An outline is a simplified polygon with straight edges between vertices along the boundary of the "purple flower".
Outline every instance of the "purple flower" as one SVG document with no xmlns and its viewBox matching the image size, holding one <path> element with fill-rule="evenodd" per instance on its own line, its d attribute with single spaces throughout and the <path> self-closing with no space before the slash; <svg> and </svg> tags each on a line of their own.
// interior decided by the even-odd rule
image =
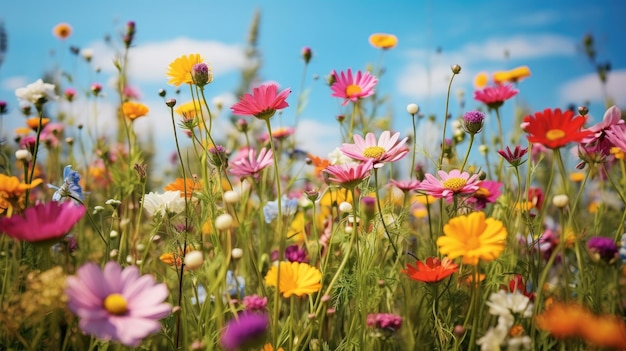
<svg viewBox="0 0 626 351">
<path fill-rule="evenodd" d="M 297 245 L 289 245 L 285 250 L 285 259 L 286 259 L 291 262 L 297 262 L 304 263 L 308 262 L 307 253 L 305 249 L 306 248 L 301 248 Z"/>
<path fill-rule="evenodd" d="M 592 257 L 596 262 L 601 260 L 608 263 L 612 263 L 617 257 L 618 251 L 619 249 L 613 239 L 606 237 L 593 237 L 587 241 L 587 246 Z"/>
<path fill-rule="evenodd" d="M 473 135 L 478 133 L 482 130 L 484 123 L 485 113 L 475 110 L 466 112 L 463 116 L 463 129 L 468 133 Z"/>
<path fill-rule="evenodd" d="M 191 73 L 193 80 L 195 84 L 201 87 L 211 82 L 213 77 L 212 76 L 211 71 L 208 66 L 204 63 L 198 63 L 193 66 Z"/>
<path fill-rule="evenodd" d="M 91 262 L 87 263 L 78 269 L 77 276 L 68 277 L 66 291 L 69 309 L 80 318 L 79 325 L 82 331 L 103 340 L 110 340 L 134 347 L 139 345 L 142 339 L 153 333 L 158 332 L 161 328 L 159 320 L 170 314 L 171 306 L 163 301 L 168 297 L 168 290 L 165 284 L 156 284 L 153 276 L 149 275 L 140 276 L 137 266 L 130 266 L 123 269 L 117 262 L 109 261 L 102 271 L 97 264 Z"/>
<path fill-rule="evenodd" d="M 30 242 L 41 242 L 56 239 L 61 237 L 68 233 L 73 226 L 84 216 L 86 210 L 84 206 L 75 204 L 71 202 L 58 203 L 53 201 L 45 204 L 38 204 L 32 207 L 27 208 L 21 215 L 17 215 L 0 219 L 0 225 L 1 231 L 14 238 Z"/>
<path fill-rule="evenodd" d="M 243 313 L 236 318 L 229 321 L 222 334 L 221 341 L 223 347 L 228 350 L 234 350 L 239 348 L 244 349 L 248 349 L 253 347 L 258 344 L 260 345 L 265 337 L 269 324 L 269 318 L 266 314 L 248 313 Z"/>
<path fill-rule="evenodd" d="M 367 319 L 367 326 L 373 328 L 393 332 L 397 331 L 401 327 L 402 323 L 402 317 L 394 314 L 388 313 L 379 313 L 375 314 L 368 314 Z"/>
</svg>

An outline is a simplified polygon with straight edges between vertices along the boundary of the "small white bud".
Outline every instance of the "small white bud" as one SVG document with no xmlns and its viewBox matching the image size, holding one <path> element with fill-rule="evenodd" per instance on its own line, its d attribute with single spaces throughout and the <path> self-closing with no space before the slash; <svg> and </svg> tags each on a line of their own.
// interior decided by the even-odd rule
<svg viewBox="0 0 626 351">
<path fill-rule="evenodd" d="M 199 268 L 203 265 L 204 261 L 203 253 L 200 251 L 195 250 L 188 253 L 185 256 L 184 262 L 187 269 L 192 270 L 198 269 Z"/>
<path fill-rule="evenodd" d="M 406 109 L 409 114 L 414 115 L 418 113 L 419 111 L 419 106 L 416 104 L 412 103 L 407 105 Z"/>
<path fill-rule="evenodd" d="M 22 149 L 15 151 L 15 155 L 17 159 L 17 160 L 22 161 L 28 162 L 32 160 L 32 155 L 30 151 L 28 150 Z"/>
<path fill-rule="evenodd" d="M 115 238 L 117 237 L 119 233 L 117 231 L 113 230 L 111 230 L 110 234 L 110 238 Z"/>
<path fill-rule="evenodd" d="M 233 217 L 229 214 L 225 213 L 220 215 L 215 219 L 215 225 L 218 230 L 226 230 L 230 229 L 233 225 Z"/>
<path fill-rule="evenodd" d="M 236 260 L 237 259 L 241 258 L 243 255 L 243 250 L 240 248 L 233 248 L 231 252 L 231 254 L 232 258 Z"/>
<path fill-rule="evenodd" d="M 230 191 L 226 191 L 223 196 L 224 201 L 229 204 L 234 204 L 238 202 L 239 201 L 241 196 L 240 193 L 235 191 L 229 190 Z"/>
<path fill-rule="evenodd" d="M 351 234 L 353 231 L 353 227 L 349 226 L 346 226 L 344 229 L 345 233 L 347 234 Z"/>
<path fill-rule="evenodd" d="M 116 249 L 114 249 L 110 251 L 109 255 L 112 259 L 113 258 L 117 257 L 118 253 L 118 250 Z"/>
<path fill-rule="evenodd" d="M 120 206 L 121 205 L 121 201 L 114 199 L 110 199 L 106 201 L 105 204 L 108 205 L 113 206 L 111 207 L 116 208 Z"/>
<path fill-rule="evenodd" d="M 126 260 L 127 263 L 129 264 L 133 264 L 134 259 L 133 258 L 131 255 L 127 255 Z"/>
<path fill-rule="evenodd" d="M 553 205 L 558 208 L 565 208 L 568 204 L 569 201 L 569 197 L 568 196 L 564 194 L 559 194 L 561 195 L 555 195 L 552 200 Z"/>
<path fill-rule="evenodd" d="M 104 207 L 100 206 L 94 206 L 94 209 L 92 213 L 95 215 L 96 214 L 102 211 L 104 211 Z"/>
<path fill-rule="evenodd" d="M 142 251 L 144 251 L 146 247 L 145 245 L 140 243 L 141 244 L 137 244 L 136 247 L 136 249 L 141 252 Z"/>
<path fill-rule="evenodd" d="M 348 213 L 352 211 L 352 205 L 349 203 L 347 202 L 343 202 L 339 204 L 339 210 L 344 213 Z"/>
</svg>

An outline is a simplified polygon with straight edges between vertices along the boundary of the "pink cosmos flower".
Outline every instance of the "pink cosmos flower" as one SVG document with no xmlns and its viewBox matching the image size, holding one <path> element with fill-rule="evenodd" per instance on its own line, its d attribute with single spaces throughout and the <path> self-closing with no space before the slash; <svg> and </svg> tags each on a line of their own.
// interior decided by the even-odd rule
<svg viewBox="0 0 626 351">
<path fill-rule="evenodd" d="M 357 102 L 357 100 L 374 94 L 374 87 L 379 80 L 368 72 L 361 73 L 363 72 L 358 71 L 354 77 L 350 68 L 346 73 L 342 71 L 339 75 L 334 71 L 331 73 L 335 80 L 331 87 L 333 92 L 332 96 L 346 99 L 341 104 L 345 106 L 349 101 Z"/>
<path fill-rule="evenodd" d="M 70 230 L 84 215 L 86 210 L 84 206 L 78 205 L 71 201 L 60 203 L 54 201 L 44 204 L 38 204 L 32 207 L 27 208 L 21 215 L 15 215 L 9 218 L 7 217 L 0 219 L 0 231 L 5 233 L 13 238 L 30 242 L 40 242 L 59 238 L 67 234 Z"/>
<path fill-rule="evenodd" d="M 485 208 L 487 203 L 494 203 L 501 194 L 500 189 L 503 183 L 499 182 L 490 180 L 483 180 L 478 183 L 479 188 L 468 200 L 469 203 L 474 203 L 474 210 L 481 210 Z"/>
<path fill-rule="evenodd" d="M 240 101 L 231 107 L 232 112 L 236 115 L 247 116 L 253 116 L 260 119 L 268 119 L 272 117 L 276 111 L 285 108 L 289 106 L 286 100 L 287 96 L 292 92 L 289 88 L 284 90 L 279 93 L 277 84 L 265 84 L 258 87 L 254 88 L 252 94 L 247 93 L 242 97 Z"/>
<path fill-rule="evenodd" d="M 391 135 L 390 131 L 384 131 L 377 141 L 374 133 L 368 133 L 365 138 L 356 134 L 353 136 L 354 144 L 350 144 L 344 143 L 340 150 L 347 156 L 356 160 L 363 161 L 374 160 L 374 168 L 380 168 L 387 162 L 393 162 L 401 159 L 407 155 L 409 149 L 403 145 L 408 141 L 408 136 L 398 142 L 400 132 Z"/>
<path fill-rule="evenodd" d="M 111 340 L 132 347 L 138 346 L 142 339 L 153 333 L 158 332 L 161 328 L 159 320 L 170 314 L 171 310 L 170 304 L 164 302 L 168 295 L 167 285 L 161 283 L 156 284 L 153 276 L 148 274 L 140 276 L 138 266 L 129 266 L 122 270 L 121 266 L 115 261 L 110 261 L 105 265 L 103 270 L 96 264 L 92 262 L 86 263 L 78 269 L 76 276 L 71 276 L 67 278 L 66 292 L 69 309 L 80 318 L 79 325 L 82 331 L 103 340 Z"/>
<path fill-rule="evenodd" d="M 583 138 L 582 143 L 591 143 L 597 141 L 602 138 L 606 131 L 611 129 L 613 126 L 622 125 L 625 123 L 621 118 L 621 112 L 619 108 L 615 106 L 610 106 L 606 111 L 604 115 L 603 120 L 592 126 L 587 129 L 593 133 L 593 134 L 587 137 Z"/>
<path fill-rule="evenodd" d="M 453 200 L 453 196 L 459 194 L 471 194 L 475 192 L 479 189 L 479 184 L 478 173 L 471 176 L 466 172 L 461 172 L 458 170 L 453 170 L 448 173 L 444 171 L 438 171 L 438 175 L 441 180 L 430 174 L 425 174 L 425 180 L 421 182 L 420 189 L 429 195 L 433 196 L 436 198 L 445 198 L 447 202 L 451 202 Z"/>
<path fill-rule="evenodd" d="M 402 191 L 406 193 L 410 191 L 414 191 L 419 189 L 420 184 L 420 180 L 400 180 L 402 181 L 391 179 L 390 184 L 396 187 Z"/>
<path fill-rule="evenodd" d="M 337 165 L 330 165 L 323 171 L 327 177 L 328 181 L 339 184 L 347 188 L 353 188 L 370 175 L 370 172 L 373 167 L 373 160 L 369 159 L 362 163 L 352 163 Z"/>
<path fill-rule="evenodd" d="M 236 159 L 229 164 L 231 174 L 241 177 L 251 176 L 258 182 L 260 172 L 265 168 L 272 164 L 273 160 L 273 154 L 271 149 L 263 148 L 257 157 L 255 149 L 249 149 L 248 152 L 247 157 L 243 157 Z"/>
<path fill-rule="evenodd" d="M 626 124 L 619 124 L 614 126 L 610 130 L 606 130 L 606 134 L 608 141 L 618 148 L 623 152 L 626 152 Z"/>
<path fill-rule="evenodd" d="M 501 106 L 505 101 L 516 95 L 519 91 L 513 88 L 513 86 L 508 84 L 503 85 L 489 86 L 481 90 L 476 90 L 474 94 L 474 99 L 481 102 L 485 104 L 490 108 L 497 108 Z"/>
</svg>

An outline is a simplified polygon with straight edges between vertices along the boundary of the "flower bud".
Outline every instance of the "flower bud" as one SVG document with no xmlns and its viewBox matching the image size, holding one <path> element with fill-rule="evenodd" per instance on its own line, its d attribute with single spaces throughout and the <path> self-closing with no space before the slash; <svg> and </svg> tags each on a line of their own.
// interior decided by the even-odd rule
<svg viewBox="0 0 626 351">
<path fill-rule="evenodd" d="M 98 83 L 93 83 L 90 88 L 90 89 L 95 96 L 99 95 L 99 94 L 102 90 L 102 85 Z"/>
<path fill-rule="evenodd" d="M 186 254 L 184 259 L 185 267 L 190 270 L 195 270 L 199 268 L 203 265 L 204 261 L 203 253 L 200 251 L 195 250 L 190 252 Z"/>
<path fill-rule="evenodd" d="M 412 103 L 407 105 L 406 109 L 409 114 L 414 115 L 418 113 L 419 111 L 419 106 L 416 104 Z"/>
<path fill-rule="evenodd" d="M 215 219 L 215 225 L 218 230 L 226 230 L 230 229 L 233 225 L 233 217 L 229 214 L 225 213 L 220 215 Z"/>
<path fill-rule="evenodd" d="M 110 238 L 115 238 L 120 234 L 115 230 L 111 230 L 110 235 L 109 233 Z"/>
<path fill-rule="evenodd" d="M 166 102 L 165 102 L 168 107 L 170 107 L 170 108 L 175 106 L 176 104 L 176 99 L 172 98 L 168 99 L 167 98 Z"/>
<path fill-rule="evenodd" d="M 18 160 L 26 162 L 30 162 L 32 159 L 32 155 L 30 151 L 28 150 L 22 149 L 15 151 L 15 155 L 17 159 Z"/>
<path fill-rule="evenodd" d="M 240 248 L 233 248 L 231 252 L 231 257 L 236 260 L 236 259 L 240 259 L 243 255 L 243 250 Z"/>
<path fill-rule="evenodd" d="M 211 83 L 213 79 L 212 73 L 207 64 L 203 63 L 198 63 L 193 66 L 191 73 L 193 81 L 198 87 L 202 87 L 209 83 Z"/>
<path fill-rule="evenodd" d="M 455 64 L 451 66 L 451 69 L 454 74 L 459 74 L 461 71 L 461 66 L 457 64 Z"/>
<path fill-rule="evenodd" d="M 349 203 L 347 202 L 343 202 L 339 204 L 339 210 L 344 213 L 348 213 L 352 211 L 352 205 Z"/>
<path fill-rule="evenodd" d="M 553 205 L 558 208 L 564 208 L 568 205 L 569 199 L 569 197 L 568 196 L 564 194 L 559 194 L 561 195 L 555 195 L 552 200 Z"/>
<path fill-rule="evenodd" d="M 302 50 L 302 56 L 305 62 L 305 64 L 308 64 L 312 57 L 312 50 L 308 47 L 304 47 Z"/>
<path fill-rule="evenodd" d="M 239 201 L 241 196 L 240 193 L 235 191 L 229 190 L 230 191 L 226 191 L 223 196 L 224 201 L 229 204 L 234 204 L 238 202 Z"/>
<path fill-rule="evenodd" d="M 585 116 L 587 115 L 589 111 L 588 107 L 584 106 L 579 106 L 578 108 L 578 112 L 581 116 Z"/>
<path fill-rule="evenodd" d="M 165 97 L 166 93 L 166 90 L 162 89 L 159 89 L 158 91 L 158 95 L 161 97 Z"/>
<path fill-rule="evenodd" d="M 481 144 L 479 147 L 479 151 L 480 151 L 482 155 L 486 155 L 489 150 L 488 146 L 484 144 Z"/>
<path fill-rule="evenodd" d="M 470 111 L 466 112 L 463 116 L 463 122 L 462 126 L 465 131 L 471 135 L 477 134 L 483 129 L 485 114 L 482 112 L 474 110 L 475 111 Z"/>
</svg>

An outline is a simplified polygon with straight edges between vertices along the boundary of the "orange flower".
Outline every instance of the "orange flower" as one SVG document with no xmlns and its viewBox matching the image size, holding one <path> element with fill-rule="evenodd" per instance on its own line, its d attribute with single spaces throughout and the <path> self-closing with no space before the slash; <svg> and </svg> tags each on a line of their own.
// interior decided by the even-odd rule
<svg viewBox="0 0 626 351">
<path fill-rule="evenodd" d="M 26 123 L 29 128 L 35 131 L 37 131 L 40 122 L 39 121 L 40 117 L 32 117 L 28 119 L 27 119 Z M 48 118 L 42 118 L 41 121 L 41 125 L 42 129 L 49 123 L 50 119 Z"/>
<path fill-rule="evenodd" d="M 321 176 L 321 172 L 327 167 L 330 165 L 330 161 L 328 159 L 324 159 L 313 155 L 312 154 L 308 154 L 308 158 L 310 159 L 314 167 L 315 165 L 314 174 L 316 176 Z"/>
<path fill-rule="evenodd" d="M 0 214 L 6 212 L 7 216 L 11 217 L 15 207 L 19 206 L 27 189 L 31 189 L 42 183 L 42 179 L 35 179 L 29 184 L 21 183 L 17 177 L 0 174 Z"/>
<path fill-rule="evenodd" d="M 397 45 L 398 39 L 395 35 L 383 33 L 374 33 L 369 38 L 369 42 L 373 47 L 378 48 L 385 50 L 393 48 Z"/>
<path fill-rule="evenodd" d="M 132 121 L 140 117 L 145 116 L 149 112 L 149 108 L 145 105 L 141 103 L 129 101 L 122 104 L 122 112 L 124 116 Z"/>
<path fill-rule="evenodd" d="M 14 134 L 17 136 L 26 136 L 31 133 L 31 129 L 26 127 L 19 127 L 14 130 Z"/>
<path fill-rule="evenodd" d="M 177 265 L 175 266 L 180 267 L 182 264 L 182 259 L 183 255 L 182 253 L 182 249 L 179 248 L 178 253 L 171 252 L 165 253 L 159 256 L 159 260 L 163 261 L 162 262 L 172 266 Z M 188 245 L 185 250 L 185 254 L 195 250 L 193 246 L 192 245 Z"/>
<path fill-rule="evenodd" d="M 67 23 L 58 23 L 53 29 L 53 34 L 58 38 L 62 40 L 64 40 L 68 38 L 72 33 L 72 26 Z"/>
<path fill-rule="evenodd" d="M 164 191 L 180 191 L 181 196 L 182 198 L 185 194 L 187 198 L 191 198 L 194 192 L 202 190 L 202 184 L 198 181 L 191 179 L 186 179 L 186 194 L 185 189 L 184 182 L 182 178 L 176 178 L 175 182 L 170 183 L 164 187 Z"/>
<path fill-rule="evenodd" d="M 412 266 L 411 264 L 407 264 L 407 269 L 400 271 L 407 275 L 410 279 L 421 282 L 430 283 L 438 282 L 444 279 L 458 271 L 458 265 L 445 257 L 441 260 L 436 257 L 428 257 L 425 263 L 418 260 L 416 262 L 416 266 Z"/>
</svg>

